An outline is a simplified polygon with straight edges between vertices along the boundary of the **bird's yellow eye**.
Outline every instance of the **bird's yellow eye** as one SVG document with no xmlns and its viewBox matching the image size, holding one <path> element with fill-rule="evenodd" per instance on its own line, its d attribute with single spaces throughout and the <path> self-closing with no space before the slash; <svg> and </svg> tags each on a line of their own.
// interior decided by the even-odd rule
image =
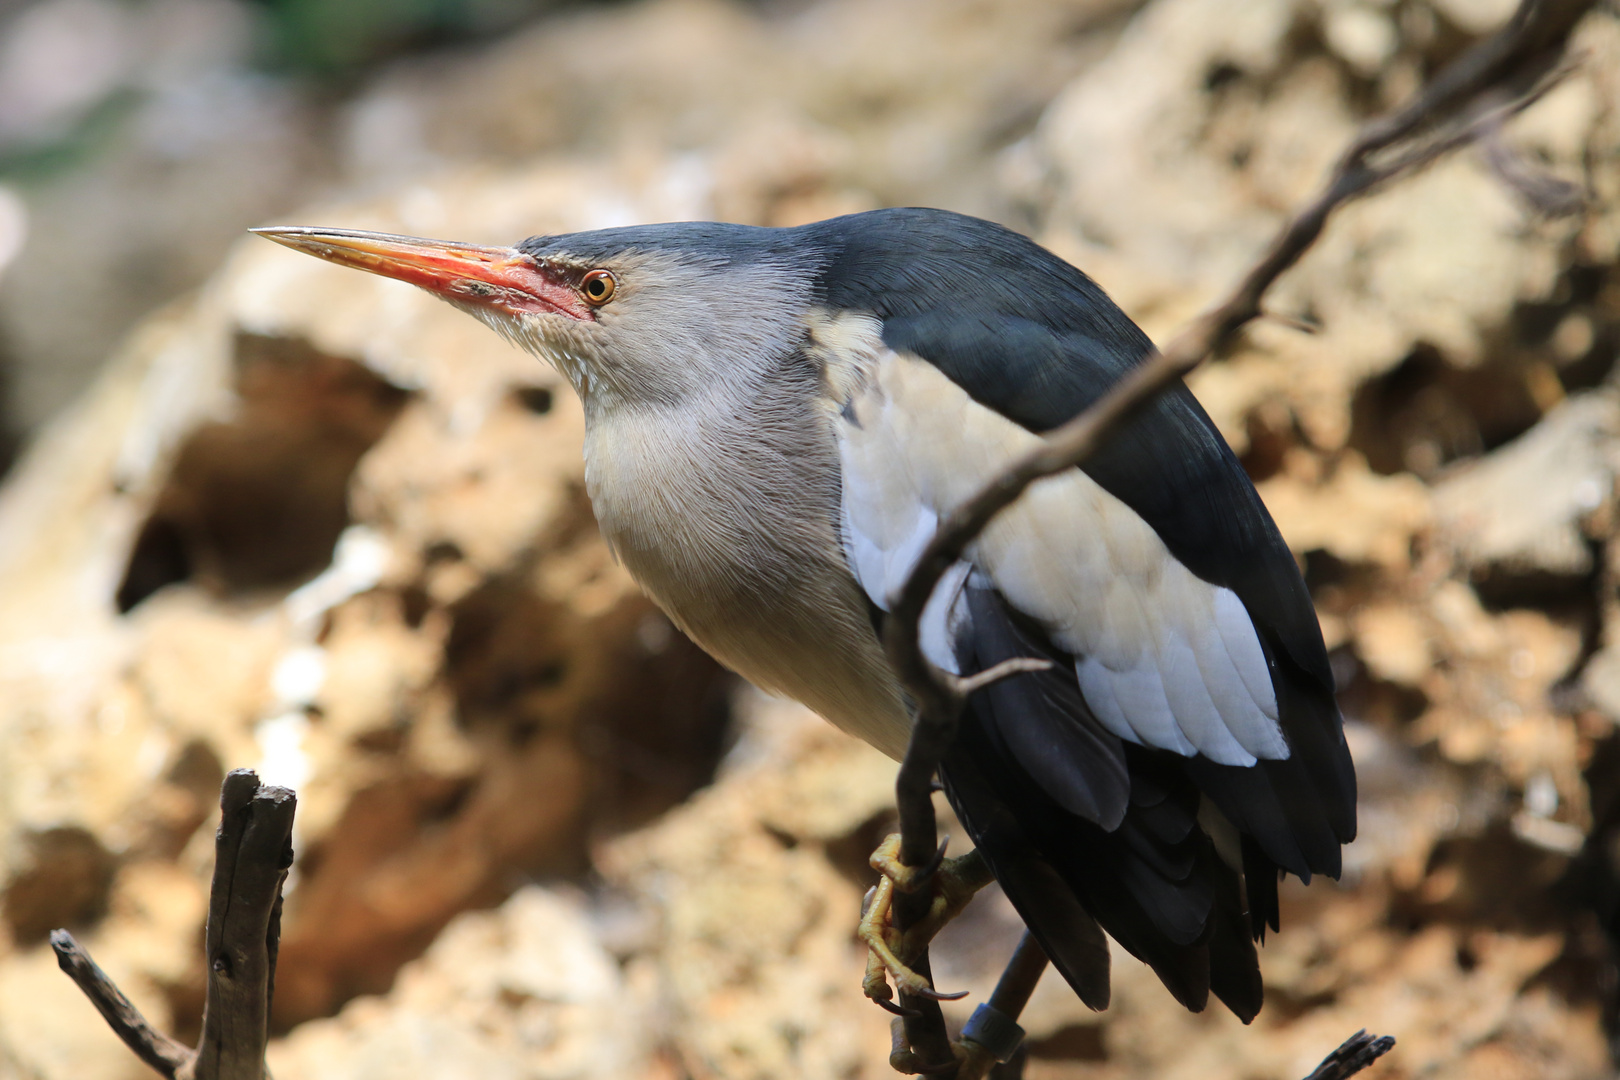
<svg viewBox="0 0 1620 1080">
<path fill-rule="evenodd" d="M 613 274 L 608 271 L 599 269 L 588 272 L 581 281 L 581 288 L 585 301 L 593 306 L 603 306 L 612 299 L 616 291 L 616 280 Z"/>
</svg>

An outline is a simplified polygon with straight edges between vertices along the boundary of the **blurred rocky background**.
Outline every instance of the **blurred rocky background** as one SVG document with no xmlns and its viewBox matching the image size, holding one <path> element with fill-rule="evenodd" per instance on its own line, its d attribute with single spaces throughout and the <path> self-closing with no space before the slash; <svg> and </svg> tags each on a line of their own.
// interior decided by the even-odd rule
<svg viewBox="0 0 1620 1080">
<path fill-rule="evenodd" d="M 5 433 L 17 456 L 0 497 L 0 1080 L 121 1080 L 146 1075 L 61 973 L 43 937 L 69 926 L 152 1018 L 189 1040 L 201 1011 L 203 916 L 222 772 L 245 765 L 301 794 L 270 1061 L 279 1080 L 885 1077 L 888 1018 L 862 999 L 854 929 L 869 851 L 886 829 L 894 766 L 798 709 L 741 688 L 672 630 L 605 553 L 582 490 L 580 408 L 560 379 L 467 318 L 403 285 L 337 269 L 240 235 L 252 223 L 324 224 L 508 243 L 530 234 L 696 216 L 785 225 L 884 204 L 931 203 L 1006 221 L 1084 267 L 1159 338 L 1229 285 L 1355 130 L 1508 15 L 1511 0 L 646 0 L 597 4 L 539 0 L 0 0 L 0 325 Z M 1308 574 L 1333 656 L 1364 799 L 1344 881 L 1286 890 L 1283 930 L 1263 950 L 1268 1006 L 1249 1029 L 1223 1012 L 1186 1015 L 1136 961 L 1118 956 L 1114 1008 L 1092 1015 L 1050 977 L 1029 1009 L 1030 1078 L 1293 1080 L 1359 1026 L 1400 1039 L 1380 1076 L 1565 1079 L 1613 1075 L 1620 923 L 1620 384 L 1620 23 L 1602 11 L 1580 30 L 1580 69 L 1496 138 L 1350 208 L 1269 300 L 1275 315 L 1191 381 L 1247 465 Z M 984 997 L 1017 936 L 1016 919 L 989 893 L 935 950 L 939 985 Z"/>
</svg>

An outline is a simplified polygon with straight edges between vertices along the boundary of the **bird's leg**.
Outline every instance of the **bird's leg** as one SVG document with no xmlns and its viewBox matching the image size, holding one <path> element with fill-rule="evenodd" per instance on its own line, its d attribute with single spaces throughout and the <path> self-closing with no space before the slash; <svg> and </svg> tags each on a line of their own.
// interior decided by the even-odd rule
<svg viewBox="0 0 1620 1080">
<path fill-rule="evenodd" d="M 908 867 L 899 860 L 901 838 L 898 833 L 889 835 L 871 856 L 870 863 L 882 876 L 869 895 L 857 933 L 868 946 L 869 956 L 863 987 L 866 996 L 893 1012 L 893 993 L 887 981 L 891 976 L 901 991 L 948 1001 L 966 994 L 941 994 L 909 966 L 927 947 L 940 930 L 962 912 L 974 895 L 994 878 L 988 864 L 976 850 L 955 858 L 943 858 L 943 847 L 930 866 Z M 912 893 L 924 887 L 931 890 L 930 904 L 923 918 L 902 932 L 894 924 L 892 913 L 895 891 Z"/>
</svg>

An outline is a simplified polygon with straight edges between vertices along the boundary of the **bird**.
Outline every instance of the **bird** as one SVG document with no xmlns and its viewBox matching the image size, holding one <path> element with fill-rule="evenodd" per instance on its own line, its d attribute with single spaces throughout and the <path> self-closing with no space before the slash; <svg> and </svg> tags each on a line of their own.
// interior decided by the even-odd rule
<svg viewBox="0 0 1620 1080">
<path fill-rule="evenodd" d="M 795 699 L 895 759 L 904 755 L 914 714 L 880 643 L 889 604 L 944 515 L 1155 352 L 1150 338 L 1082 271 L 1020 233 L 985 220 L 933 208 L 887 208 L 786 228 L 680 221 L 536 237 L 505 248 L 331 228 L 267 227 L 260 236 L 328 261 L 412 283 L 464 310 L 564 374 L 583 402 L 585 484 L 604 539 L 647 594 L 696 644 L 764 690 Z M 1175 382 L 1079 466 L 1039 481 L 987 526 L 932 593 L 920 625 L 923 654 L 942 670 L 967 677 L 1017 657 L 1050 662 L 972 693 L 938 777 L 978 853 L 1050 960 L 1088 1007 L 1105 1008 L 1110 984 L 1108 937 L 1152 968 L 1176 1001 L 1198 1012 L 1212 994 L 1247 1024 L 1264 998 L 1255 944 L 1280 927 L 1279 879 L 1338 875 L 1356 828 L 1356 782 L 1323 638 L 1301 571 L 1237 457 L 1186 385 Z"/>
</svg>

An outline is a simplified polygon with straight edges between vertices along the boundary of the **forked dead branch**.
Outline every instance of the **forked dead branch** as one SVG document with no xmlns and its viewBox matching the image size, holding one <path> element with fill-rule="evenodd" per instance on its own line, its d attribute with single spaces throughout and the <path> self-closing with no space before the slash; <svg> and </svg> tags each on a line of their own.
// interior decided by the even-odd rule
<svg viewBox="0 0 1620 1080">
<path fill-rule="evenodd" d="M 896 787 L 901 837 L 899 861 L 909 867 L 929 867 L 939 841 L 932 797 L 937 770 L 954 737 L 965 693 L 975 690 L 929 663 L 921 650 L 920 625 L 925 606 L 939 582 L 991 520 L 1036 481 L 1081 464 L 1155 396 L 1231 342 L 1240 329 L 1263 313 L 1262 300 L 1272 284 L 1316 242 L 1331 214 L 1341 206 L 1464 146 L 1494 138 L 1504 121 L 1536 101 L 1570 69 L 1565 50 L 1577 23 L 1596 6 L 1596 0 L 1523 0 L 1507 25 L 1441 70 L 1407 106 L 1367 124 L 1346 149 L 1321 192 L 1292 217 L 1228 297 L 1194 321 L 1081 414 L 1049 433 L 1040 445 L 943 518 L 902 589 L 893 597 L 885 627 L 885 649 L 919 711 Z M 952 1047 L 937 1000 L 902 988 L 894 1065 L 901 1071 L 976 1080 L 993 1065 L 993 1056 L 970 1042 Z M 902 931 L 925 918 L 932 890 L 924 883 L 895 897 L 894 915 Z M 1033 986 L 1047 960 L 1028 940 L 1015 956 L 1003 981 Z M 1535 205 L 1549 187 L 1524 171 L 1498 168 L 1496 172 Z M 1332 1076 L 1348 1076 L 1373 1059 L 1351 1055 Z M 926 946 L 917 955 L 903 958 L 920 976 L 929 977 Z M 991 1003 L 1011 1025 L 1024 1004 L 1013 995 L 1011 1014 Z"/>
<path fill-rule="evenodd" d="M 297 797 L 290 789 L 262 785 L 252 770 L 240 769 L 229 773 L 221 788 L 221 821 L 216 837 L 216 855 L 206 933 L 208 980 L 201 1040 L 191 1049 L 156 1031 L 65 929 L 52 932 L 51 941 L 62 970 L 72 978 L 137 1057 L 170 1080 L 265 1080 L 264 1058 L 280 930 L 281 890 L 292 861 L 291 832 Z"/>
</svg>

